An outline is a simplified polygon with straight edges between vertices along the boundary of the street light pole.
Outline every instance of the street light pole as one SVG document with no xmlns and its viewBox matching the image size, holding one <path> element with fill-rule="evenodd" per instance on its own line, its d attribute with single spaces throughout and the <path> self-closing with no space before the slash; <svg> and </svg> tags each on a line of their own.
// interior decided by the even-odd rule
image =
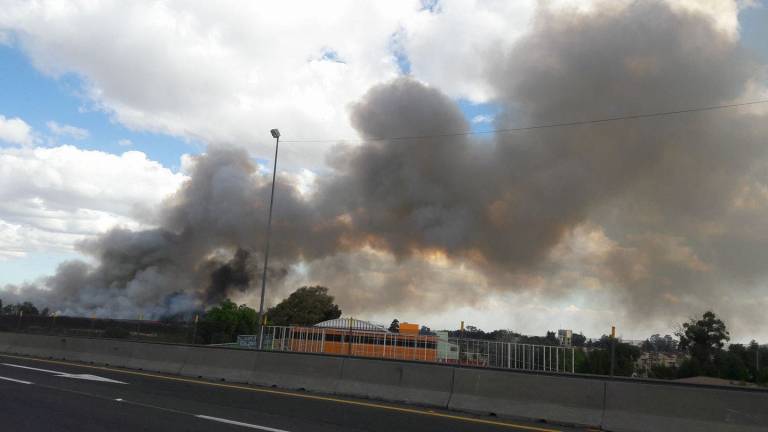
<svg viewBox="0 0 768 432">
<path fill-rule="evenodd" d="M 264 325 L 263 316 L 263 312 L 268 262 L 270 246 L 272 211 L 273 207 L 275 186 L 277 160 L 278 154 L 280 133 L 278 129 L 272 129 L 270 132 L 272 137 L 276 139 L 275 154 L 274 159 L 273 174 L 270 197 L 269 209 L 266 233 L 266 242 L 262 280 L 260 302 L 258 318 L 259 320 L 259 349 L 262 349 L 263 329 Z"/>
</svg>

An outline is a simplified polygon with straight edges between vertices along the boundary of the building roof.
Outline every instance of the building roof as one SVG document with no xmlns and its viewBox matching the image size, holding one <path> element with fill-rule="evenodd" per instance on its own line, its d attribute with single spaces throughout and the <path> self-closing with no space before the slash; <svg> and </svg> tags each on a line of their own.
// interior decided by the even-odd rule
<svg viewBox="0 0 768 432">
<path fill-rule="evenodd" d="M 314 324 L 314 327 L 331 328 L 337 329 L 378 332 L 388 332 L 387 328 L 383 325 L 367 321 L 350 318 L 338 318 Z"/>
</svg>

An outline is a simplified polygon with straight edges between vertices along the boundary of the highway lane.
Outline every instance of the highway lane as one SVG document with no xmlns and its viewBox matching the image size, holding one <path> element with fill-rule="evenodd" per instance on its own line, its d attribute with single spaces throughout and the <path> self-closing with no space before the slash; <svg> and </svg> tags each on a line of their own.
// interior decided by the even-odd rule
<svg viewBox="0 0 768 432">
<path fill-rule="evenodd" d="M 347 398 L 330 397 L 314 394 L 219 382 L 212 382 L 175 376 L 4 355 L 0 354 L 0 422 L 4 430 L 33 431 L 177 431 L 229 431 L 260 430 L 276 432 L 327 431 L 533 431 L 544 432 L 574 430 L 545 424 L 500 420 L 490 417 L 478 417 L 451 412 Z"/>
</svg>

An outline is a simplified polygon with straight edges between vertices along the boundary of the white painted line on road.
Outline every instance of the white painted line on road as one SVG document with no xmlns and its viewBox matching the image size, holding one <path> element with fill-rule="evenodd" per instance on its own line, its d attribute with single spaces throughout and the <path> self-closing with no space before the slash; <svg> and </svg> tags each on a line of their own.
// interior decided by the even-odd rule
<svg viewBox="0 0 768 432">
<path fill-rule="evenodd" d="M 56 374 L 60 374 L 61 372 L 44 369 L 37 368 L 20 365 L 5 363 L 1 363 L 6 366 L 7 366 L 32 370 L 43 372 Z"/>
<path fill-rule="evenodd" d="M 119 381 L 106 378 L 89 374 L 72 374 L 64 372 L 50 370 L 37 368 L 14 364 L 2 363 L 2 365 L 36 371 L 54 374 L 58 377 L 78 379 L 84 380 L 104 382 L 120 384 L 128 384 L 125 382 Z"/>
<path fill-rule="evenodd" d="M 93 381 L 106 382 L 110 383 L 123 384 L 128 384 L 124 382 L 111 379 L 93 375 L 87 374 L 73 374 L 61 373 L 56 376 L 60 377 L 78 379 Z"/>
<path fill-rule="evenodd" d="M 18 383 L 25 384 L 34 384 L 31 382 L 25 381 L 11 378 L 5 377 L 0 376 L 0 380 L 4 380 Z"/>
<path fill-rule="evenodd" d="M 124 400 L 122 398 L 119 398 L 115 399 L 115 401 L 121 402 Z"/>
<path fill-rule="evenodd" d="M 196 415 L 195 417 L 208 420 L 229 424 L 255 429 L 271 432 L 289 432 L 285 430 L 256 425 L 252 424 L 246 423 L 220 418 L 203 415 Z"/>
</svg>

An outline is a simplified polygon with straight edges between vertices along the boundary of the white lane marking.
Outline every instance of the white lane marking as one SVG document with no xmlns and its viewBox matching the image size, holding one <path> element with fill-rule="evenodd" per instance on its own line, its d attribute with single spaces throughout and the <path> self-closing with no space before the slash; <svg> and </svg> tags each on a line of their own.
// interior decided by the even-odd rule
<svg viewBox="0 0 768 432">
<path fill-rule="evenodd" d="M 34 384 L 31 382 L 25 381 L 11 378 L 5 377 L 0 376 L 0 380 L 4 380 L 18 383 L 25 384 Z"/>
<path fill-rule="evenodd" d="M 93 381 L 106 382 L 120 384 L 128 384 L 125 382 L 119 381 L 93 375 L 89 374 L 72 374 L 64 372 L 37 368 L 20 365 L 6 363 L 2 363 L 3 365 L 13 367 L 42 372 L 54 374 L 58 377 L 70 378 L 77 379 Z"/>
<path fill-rule="evenodd" d="M 115 401 L 121 402 L 124 400 L 122 398 L 119 398 L 115 399 Z"/>
<path fill-rule="evenodd" d="M 120 384 L 127 384 L 126 382 L 118 381 L 103 377 L 87 374 L 72 374 L 63 373 L 56 375 L 59 377 L 78 379 L 84 380 L 104 382 Z"/>
<path fill-rule="evenodd" d="M 60 374 L 61 372 L 44 369 L 37 368 L 20 365 L 5 363 L 1 363 L 6 366 L 7 366 L 32 370 L 43 372 L 56 374 Z"/>
<path fill-rule="evenodd" d="M 285 430 L 256 425 L 252 424 L 246 423 L 220 418 L 203 415 L 196 415 L 195 417 L 208 420 L 229 424 L 255 429 L 271 432 L 289 432 Z"/>
</svg>

